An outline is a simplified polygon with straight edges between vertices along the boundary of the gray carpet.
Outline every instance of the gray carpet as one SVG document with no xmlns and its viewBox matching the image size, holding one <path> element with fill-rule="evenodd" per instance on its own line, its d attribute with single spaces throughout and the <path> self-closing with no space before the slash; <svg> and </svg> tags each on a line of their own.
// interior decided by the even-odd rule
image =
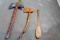
<svg viewBox="0 0 60 40">
<path fill-rule="evenodd" d="M 60 9 L 56 0 L 37 0 L 39 1 L 35 0 L 22 0 L 22 4 L 26 7 L 29 7 L 34 8 L 34 13 L 31 14 L 31 16 L 30 23 L 26 32 L 21 39 L 22 40 L 60 40 Z M 14 9 L 9 10 L 8 8 L 11 3 L 14 3 L 18 1 L 16 0 L 0 0 L 1 1 L 0 4 L 0 40 L 4 40 L 4 38 L 6 34 L 10 21 L 13 13 L 12 14 L 13 10 Z M 27 17 L 27 13 L 23 13 L 23 10 L 18 10 L 15 20 L 15 21 L 12 32 L 11 37 L 7 40 L 17 40 L 17 39 L 19 35 L 22 31 L 25 25 Z M 37 21 L 37 14 L 36 10 L 39 9 L 40 9 L 40 24 L 42 32 L 42 35 L 40 39 L 36 39 L 35 36 L 35 32 Z"/>
</svg>

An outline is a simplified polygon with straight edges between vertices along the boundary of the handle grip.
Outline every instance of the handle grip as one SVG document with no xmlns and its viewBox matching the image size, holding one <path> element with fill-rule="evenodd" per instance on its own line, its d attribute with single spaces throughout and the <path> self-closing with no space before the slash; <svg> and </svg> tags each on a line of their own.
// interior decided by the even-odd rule
<svg viewBox="0 0 60 40">
<path fill-rule="evenodd" d="M 8 39 L 10 36 L 12 29 L 11 25 L 12 27 L 12 23 L 9 27 L 5 38 Z"/>
</svg>

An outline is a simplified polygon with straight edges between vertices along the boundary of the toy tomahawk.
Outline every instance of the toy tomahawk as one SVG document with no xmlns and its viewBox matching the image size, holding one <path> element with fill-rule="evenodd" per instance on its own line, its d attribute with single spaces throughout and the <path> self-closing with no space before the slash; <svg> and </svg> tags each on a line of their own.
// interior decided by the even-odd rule
<svg viewBox="0 0 60 40">
<path fill-rule="evenodd" d="M 8 29 L 5 37 L 7 39 L 10 37 L 12 29 L 15 19 L 17 10 L 20 9 L 24 8 L 25 7 L 21 4 L 21 0 L 17 0 L 19 1 L 15 3 L 17 4 L 13 3 L 11 3 L 10 7 L 9 5 L 9 9 L 13 9 L 14 7 L 12 18 Z"/>
</svg>

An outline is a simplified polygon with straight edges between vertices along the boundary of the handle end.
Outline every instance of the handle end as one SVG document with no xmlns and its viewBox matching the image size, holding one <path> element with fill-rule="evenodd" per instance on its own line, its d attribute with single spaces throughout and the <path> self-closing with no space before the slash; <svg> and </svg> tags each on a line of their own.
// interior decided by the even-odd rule
<svg viewBox="0 0 60 40">
<path fill-rule="evenodd" d="M 35 35 L 38 40 L 41 36 L 41 31 L 40 26 L 36 28 L 36 35 Z"/>
</svg>

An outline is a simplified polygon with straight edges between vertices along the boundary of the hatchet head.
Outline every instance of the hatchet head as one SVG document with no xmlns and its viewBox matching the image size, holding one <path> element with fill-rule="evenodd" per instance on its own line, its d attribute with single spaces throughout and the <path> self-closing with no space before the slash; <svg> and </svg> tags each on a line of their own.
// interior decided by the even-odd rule
<svg viewBox="0 0 60 40">
<path fill-rule="evenodd" d="M 9 7 L 9 9 L 12 9 L 16 7 L 16 4 L 15 3 L 11 3 Z M 18 9 L 21 9 L 25 7 L 21 4 L 18 4 Z"/>
<path fill-rule="evenodd" d="M 24 13 L 33 13 L 34 11 L 34 9 L 32 8 L 24 8 Z"/>
</svg>

